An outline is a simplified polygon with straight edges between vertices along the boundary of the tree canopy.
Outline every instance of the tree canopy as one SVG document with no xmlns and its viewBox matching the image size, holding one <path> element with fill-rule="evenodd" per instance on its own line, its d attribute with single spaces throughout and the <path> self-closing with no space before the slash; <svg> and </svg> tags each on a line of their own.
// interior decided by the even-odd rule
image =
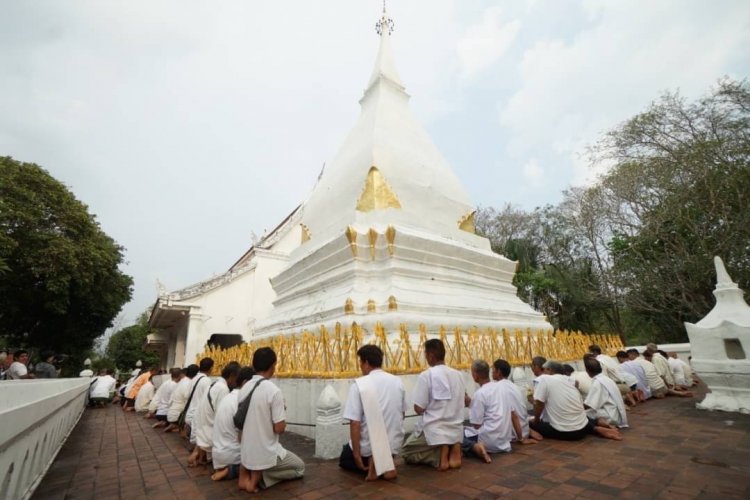
<svg viewBox="0 0 750 500">
<path fill-rule="evenodd" d="M 160 360 L 159 356 L 152 352 L 144 351 L 143 347 L 147 335 L 152 332 L 148 324 L 148 316 L 145 312 L 139 318 L 136 324 L 121 329 L 114 333 L 109 340 L 106 350 L 106 357 L 112 360 L 117 368 L 126 372 L 132 369 L 137 361 L 141 360 L 144 368 L 154 365 L 158 365 Z"/>
<path fill-rule="evenodd" d="M 4 268 L 0 280 L 0 334 L 11 345 L 43 349 L 49 348 L 72 356 L 74 362 L 92 347 L 94 340 L 104 333 L 125 303 L 130 300 L 133 280 L 118 268 L 123 262 L 123 248 L 102 231 L 95 217 L 66 187 L 38 165 L 20 162 L 8 157 L 0 157 L 0 268 Z"/>
<path fill-rule="evenodd" d="M 515 280 L 520 296 L 542 310 L 557 327 L 587 330 L 614 331 L 633 341 L 685 341 L 684 321 L 698 321 L 714 304 L 712 293 L 715 283 L 712 256 L 721 256 L 734 280 L 747 290 L 750 280 L 750 205 L 746 200 L 750 187 L 750 84 L 724 79 L 704 97 L 691 103 L 676 93 L 666 93 L 643 112 L 610 131 L 590 149 L 592 163 L 605 163 L 609 168 L 594 186 L 565 190 L 561 203 L 527 212 L 507 206 L 500 210 L 481 208 L 477 220 L 477 229 L 491 239 L 494 249 L 521 262 Z"/>
</svg>

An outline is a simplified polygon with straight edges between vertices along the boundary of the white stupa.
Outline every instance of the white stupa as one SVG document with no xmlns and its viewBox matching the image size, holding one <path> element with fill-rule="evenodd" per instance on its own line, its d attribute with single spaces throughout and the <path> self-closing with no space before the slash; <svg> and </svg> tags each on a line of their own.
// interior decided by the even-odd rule
<svg viewBox="0 0 750 500">
<path fill-rule="evenodd" d="M 490 327 L 538 331 L 552 329 L 544 317 L 518 298 L 512 282 L 517 264 L 491 251 L 489 240 L 474 234 L 474 208 L 464 187 L 408 108 L 409 97 L 397 72 L 389 44 L 393 23 L 384 12 L 377 26 L 380 37 L 380 46 L 372 75 L 361 100 L 361 115 L 333 160 L 328 162 L 313 191 L 300 208 L 301 245 L 290 252 L 288 265 L 270 280 L 276 296 L 270 314 L 256 324 L 255 335 L 292 334 L 338 323 L 349 326 L 355 322 L 370 332 L 378 321 L 389 331 L 397 331 L 402 323 L 412 332 L 422 323 L 433 333 L 443 326 L 447 328 Z"/>
<path fill-rule="evenodd" d="M 702 409 L 732 411 L 750 413 L 750 359 L 745 355 L 750 347 L 750 306 L 745 302 L 744 293 L 732 280 L 727 272 L 721 259 L 717 256 L 714 260 L 717 276 L 717 283 L 714 292 L 716 299 L 716 306 L 697 324 L 685 323 L 690 342 L 692 358 L 692 366 L 711 391 L 697 407 Z"/>
</svg>

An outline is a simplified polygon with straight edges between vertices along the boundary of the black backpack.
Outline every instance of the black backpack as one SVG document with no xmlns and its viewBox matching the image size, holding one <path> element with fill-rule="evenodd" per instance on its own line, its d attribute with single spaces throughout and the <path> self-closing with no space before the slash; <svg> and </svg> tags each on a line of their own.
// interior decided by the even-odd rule
<svg viewBox="0 0 750 500">
<path fill-rule="evenodd" d="M 261 378 L 255 385 L 250 392 L 247 397 L 240 402 L 238 406 L 238 409 L 233 418 L 234 425 L 237 429 L 242 430 L 247 416 L 252 395 L 260 384 L 262 382 L 267 379 Z"/>
</svg>

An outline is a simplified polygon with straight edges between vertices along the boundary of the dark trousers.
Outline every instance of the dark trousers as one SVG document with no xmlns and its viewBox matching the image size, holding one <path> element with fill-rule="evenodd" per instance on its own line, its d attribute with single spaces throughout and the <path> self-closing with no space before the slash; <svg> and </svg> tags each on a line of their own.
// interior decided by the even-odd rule
<svg viewBox="0 0 750 500">
<path fill-rule="evenodd" d="M 588 419 L 587 424 L 582 429 L 574 431 L 560 431 L 551 426 L 548 422 L 542 421 L 538 421 L 530 422 L 530 427 L 534 430 L 540 433 L 543 437 L 553 439 L 569 441 L 575 441 L 583 439 L 585 436 L 594 433 L 595 421 Z"/>
<path fill-rule="evenodd" d="M 356 465 L 353 452 L 348 443 L 343 445 L 342 452 L 340 456 L 339 462 L 339 466 L 344 469 L 366 475 L 367 471 L 360 468 Z M 363 464 L 368 467 L 369 463 L 370 457 L 362 457 Z"/>
</svg>

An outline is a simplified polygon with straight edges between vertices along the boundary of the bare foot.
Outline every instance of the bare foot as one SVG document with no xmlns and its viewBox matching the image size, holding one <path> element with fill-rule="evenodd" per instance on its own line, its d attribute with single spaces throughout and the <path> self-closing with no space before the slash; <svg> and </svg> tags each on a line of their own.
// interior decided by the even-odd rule
<svg viewBox="0 0 750 500">
<path fill-rule="evenodd" d="M 605 438 L 620 441 L 622 440 L 622 437 L 617 429 L 613 429 L 601 427 L 596 426 L 595 429 L 596 433 Z"/>
<path fill-rule="evenodd" d="M 163 422 L 158 422 L 154 424 L 153 423 L 152 428 L 158 428 L 163 426 Z"/>
<path fill-rule="evenodd" d="M 488 464 L 492 462 L 492 460 L 483 443 L 478 442 L 472 447 L 475 454 L 476 454 L 483 460 Z"/>
<path fill-rule="evenodd" d="M 449 454 L 450 456 L 450 447 L 447 445 L 440 445 L 440 456 L 438 468 L 438 471 L 447 471 L 450 467 Z"/>
<path fill-rule="evenodd" d="M 538 441 L 542 441 L 544 439 L 542 435 L 536 431 L 532 429 L 529 429 L 529 437 L 534 440 Z"/>
<path fill-rule="evenodd" d="M 452 469 L 457 469 L 461 467 L 461 460 L 462 460 L 460 444 L 454 444 L 450 446 L 449 459 L 449 467 Z"/>
<path fill-rule="evenodd" d="M 374 481 L 378 479 L 374 463 L 374 459 L 371 457 L 369 461 L 368 467 L 367 470 L 368 471 L 367 475 L 365 479 L 367 481 Z"/>
<path fill-rule="evenodd" d="M 218 481 L 222 480 L 229 475 L 229 469 L 230 468 L 226 467 L 216 471 L 211 475 L 211 479 L 214 481 Z"/>
<path fill-rule="evenodd" d="M 388 471 L 383 474 L 383 478 L 387 480 L 393 480 L 397 478 L 397 470 L 393 469 L 395 470 Z"/>
<path fill-rule="evenodd" d="M 536 444 L 539 442 L 534 439 L 528 438 L 524 439 L 520 442 L 523 445 L 531 445 Z"/>
</svg>

